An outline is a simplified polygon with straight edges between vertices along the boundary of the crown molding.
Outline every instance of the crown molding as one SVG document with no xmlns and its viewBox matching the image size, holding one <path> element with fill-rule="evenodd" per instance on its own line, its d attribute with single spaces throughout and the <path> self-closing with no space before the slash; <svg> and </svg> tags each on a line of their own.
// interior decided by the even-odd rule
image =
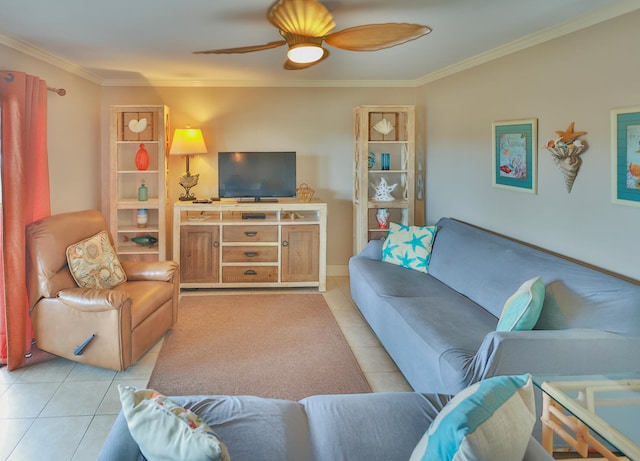
<svg viewBox="0 0 640 461">
<path fill-rule="evenodd" d="M 82 67 L 75 64 L 49 52 L 33 45 L 23 40 L 0 33 L 0 43 L 27 55 L 43 62 L 59 68 L 70 73 L 100 85 L 102 84 L 102 79 L 98 76 Z"/>
<path fill-rule="evenodd" d="M 424 76 L 416 80 L 416 86 L 421 86 L 454 74 L 514 53 L 580 30 L 630 12 L 640 9 L 640 2 L 636 0 L 620 0 L 614 4 L 583 15 L 555 26 L 552 26 L 488 51 Z"/>
</svg>

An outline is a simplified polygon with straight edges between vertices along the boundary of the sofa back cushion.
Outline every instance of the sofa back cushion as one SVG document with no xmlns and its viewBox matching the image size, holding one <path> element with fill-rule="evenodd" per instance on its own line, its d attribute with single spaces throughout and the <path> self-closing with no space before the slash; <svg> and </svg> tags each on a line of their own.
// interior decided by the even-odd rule
<svg viewBox="0 0 640 461">
<path fill-rule="evenodd" d="M 433 245 L 429 274 L 472 300 L 499 318 L 505 301 L 527 280 L 540 276 L 546 287 L 545 300 L 536 329 L 595 328 L 625 334 L 640 336 L 640 286 L 580 264 L 475 227 L 449 218 L 443 218 L 437 223 L 438 229 Z"/>
</svg>

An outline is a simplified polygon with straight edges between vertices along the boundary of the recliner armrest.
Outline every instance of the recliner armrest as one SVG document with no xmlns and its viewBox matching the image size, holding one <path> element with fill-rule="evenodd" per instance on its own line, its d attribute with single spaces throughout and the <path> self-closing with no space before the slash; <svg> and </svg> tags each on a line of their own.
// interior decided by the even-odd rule
<svg viewBox="0 0 640 461">
<path fill-rule="evenodd" d="M 108 310 L 118 310 L 126 303 L 131 301 L 127 294 L 123 292 L 114 290 L 94 288 L 72 288 L 62 290 L 57 293 L 57 298 L 66 305 L 72 308 L 84 311 L 92 311 L 96 312 Z"/>
<path fill-rule="evenodd" d="M 121 261 L 121 263 L 129 281 L 159 281 L 172 282 L 180 266 L 174 261 Z"/>
</svg>

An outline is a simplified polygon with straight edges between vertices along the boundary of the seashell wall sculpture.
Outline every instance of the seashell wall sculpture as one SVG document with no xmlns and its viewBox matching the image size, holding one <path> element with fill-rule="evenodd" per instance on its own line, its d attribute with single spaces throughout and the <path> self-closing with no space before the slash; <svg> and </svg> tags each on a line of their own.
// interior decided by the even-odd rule
<svg viewBox="0 0 640 461">
<path fill-rule="evenodd" d="M 586 150 L 587 146 L 585 143 L 577 138 L 587 133 L 585 132 L 574 132 L 574 126 L 575 122 L 572 122 L 566 131 L 556 131 L 558 138 L 547 143 L 546 148 L 551 154 L 555 164 L 563 174 L 565 185 L 569 193 L 570 193 L 582 162 L 579 156 Z"/>
</svg>

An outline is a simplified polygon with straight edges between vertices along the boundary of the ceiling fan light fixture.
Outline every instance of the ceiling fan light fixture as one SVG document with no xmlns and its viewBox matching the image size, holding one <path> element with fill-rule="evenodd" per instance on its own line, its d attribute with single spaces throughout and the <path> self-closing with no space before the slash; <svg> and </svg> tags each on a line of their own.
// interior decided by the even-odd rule
<svg viewBox="0 0 640 461">
<path fill-rule="evenodd" d="M 325 50 L 320 45 L 308 43 L 303 43 L 290 46 L 287 56 L 290 61 L 297 63 L 311 63 L 320 60 L 324 55 Z"/>
</svg>

